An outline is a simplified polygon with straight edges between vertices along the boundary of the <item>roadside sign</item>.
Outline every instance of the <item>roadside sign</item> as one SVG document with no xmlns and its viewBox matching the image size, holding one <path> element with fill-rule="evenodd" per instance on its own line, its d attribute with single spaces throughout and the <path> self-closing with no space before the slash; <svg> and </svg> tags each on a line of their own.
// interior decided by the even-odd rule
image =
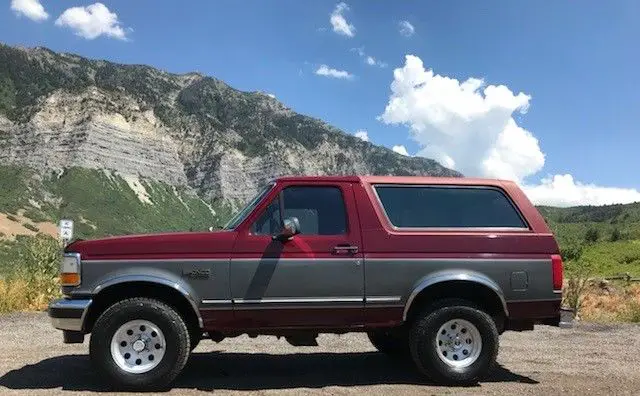
<svg viewBox="0 0 640 396">
<path fill-rule="evenodd" d="M 69 241 L 72 239 L 73 235 L 73 221 L 71 220 L 64 219 L 60 221 L 59 226 L 59 230 L 60 238 L 65 241 Z"/>
</svg>

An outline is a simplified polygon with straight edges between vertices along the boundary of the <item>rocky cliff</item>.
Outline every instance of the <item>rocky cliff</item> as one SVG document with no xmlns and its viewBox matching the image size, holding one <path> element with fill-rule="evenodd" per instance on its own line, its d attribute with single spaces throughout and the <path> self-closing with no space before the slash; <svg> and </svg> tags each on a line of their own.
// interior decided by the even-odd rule
<svg viewBox="0 0 640 396">
<path fill-rule="evenodd" d="M 0 165 L 26 168 L 38 175 L 63 174 L 66 169 L 108 170 L 128 180 L 151 180 L 195 194 L 206 203 L 225 202 L 235 205 L 251 196 L 267 179 L 286 174 L 381 174 L 454 176 L 458 174 L 429 159 L 401 156 L 388 149 L 365 142 L 316 119 L 298 114 L 268 95 L 258 92 L 241 92 L 214 78 L 192 73 L 181 75 L 172 74 L 146 66 L 117 64 L 54 52 L 44 48 L 25 49 L 0 45 Z"/>
</svg>

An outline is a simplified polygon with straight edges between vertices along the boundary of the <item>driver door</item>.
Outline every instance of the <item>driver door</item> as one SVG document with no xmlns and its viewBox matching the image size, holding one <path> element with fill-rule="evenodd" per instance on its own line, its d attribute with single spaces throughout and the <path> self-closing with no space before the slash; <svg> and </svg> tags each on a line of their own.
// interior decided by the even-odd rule
<svg viewBox="0 0 640 396">
<path fill-rule="evenodd" d="M 316 183 L 284 184 L 279 192 L 246 229 L 240 230 L 230 265 L 230 284 L 236 320 L 246 328 L 301 327 L 348 327 L 362 325 L 364 313 L 364 273 L 359 224 L 351 183 L 346 182 L 320 185 Z M 296 217 L 300 225 L 300 233 L 289 240 L 283 242 L 272 238 L 281 231 L 282 219 Z"/>
</svg>

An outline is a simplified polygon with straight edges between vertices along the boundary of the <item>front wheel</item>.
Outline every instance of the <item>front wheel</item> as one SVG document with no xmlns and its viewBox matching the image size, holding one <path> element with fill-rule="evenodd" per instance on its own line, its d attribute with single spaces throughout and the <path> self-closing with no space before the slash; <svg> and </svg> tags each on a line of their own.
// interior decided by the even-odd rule
<svg viewBox="0 0 640 396">
<path fill-rule="evenodd" d="M 187 327 L 179 314 L 171 307 L 159 301 L 147 298 L 132 298 L 116 303 L 103 312 L 95 323 L 90 342 L 90 357 L 96 368 L 118 386 L 133 390 L 145 390 L 165 387 L 179 374 L 186 363 L 190 352 L 190 339 Z"/>
<path fill-rule="evenodd" d="M 420 372 L 438 383 L 455 384 L 470 384 L 487 374 L 495 363 L 498 351 L 499 340 L 498 330 L 492 317 L 468 302 L 461 300 L 447 300 L 439 303 L 419 315 L 414 322 L 410 332 L 409 342 L 412 357 Z"/>
</svg>

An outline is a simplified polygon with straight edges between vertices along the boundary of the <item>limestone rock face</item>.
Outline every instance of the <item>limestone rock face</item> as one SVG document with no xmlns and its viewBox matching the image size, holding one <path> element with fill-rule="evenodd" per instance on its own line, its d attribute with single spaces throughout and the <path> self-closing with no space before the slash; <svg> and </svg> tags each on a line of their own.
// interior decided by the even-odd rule
<svg viewBox="0 0 640 396">
<path fill-rule="evenodd" d="M 155 180 L 190 189 L 205 200 L 244 201 L 268 180 L 281 175 L 375 174 L 454 176 L 460 175 L 426 158 L 405 157 L 347 134 L 319 120 L 296 113 L 271 96 L 260 92 L 241 92 L 216 79 L 195 73 L 176 75 L 145 66 L 116 64 L 104 61 L 89 60 L 75 55 L 55 53 L 44 48 L 26 49 L 0 45 L 0 164 L 26 166 L 40 172 L 60 171 L 72 167 L 113 170 L 120 174 Z"/>
</svg>

